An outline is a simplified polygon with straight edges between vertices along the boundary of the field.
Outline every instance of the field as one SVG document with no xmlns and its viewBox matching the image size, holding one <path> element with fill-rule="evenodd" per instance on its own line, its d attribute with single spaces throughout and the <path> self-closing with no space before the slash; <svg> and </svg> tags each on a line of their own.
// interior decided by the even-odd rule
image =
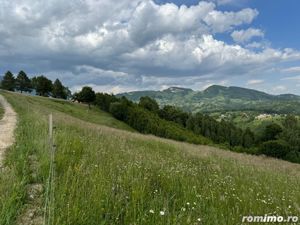
<svg viewBox="0 0 300 225">
<path fill-rule="evenodd" d="M 48 140 L 48 114 L 53 113 L 55 130 L 54 141 L 56 145 L 54 187 L 50 205 L 49 224 L 63 225 L 68 224 L 92 225 L 107 224 L 205 224 L 210 225 L 221 224 L 228 225 L 241 224 L 242 215 L 253 215 L 276 214 L 284 216 L 300 215 L 300 165 L 273 159 L 245 155 L 217 149 L 212 147 L 192 145 L 139 134 L 124 124 L 116 120 L 109 115 L 96 109 L 88 110 L 88 106 L 38 97 L 33 97 L 5 92 L 1 92 L 13 106 L 19 116 L 18 127 L 16 134 L 16 144 L 7 152 L 6 168 L 1 170 L 0 177 L 0 224 L 11 225 L 30 201 L 26 193 L 27 186 L 34 184 L 42 184 L 44 188 L 41 202 L 36 202 L 35 207 L 43 208 L 47 194 L 46 191 L 50 160 L 50 152 Z"/>
<path fill-rule="evenodd" d="M 3 116 L 4 112 L 4 110 L 1 104 L 0 105 L 0 120 Z"/>
</svg>

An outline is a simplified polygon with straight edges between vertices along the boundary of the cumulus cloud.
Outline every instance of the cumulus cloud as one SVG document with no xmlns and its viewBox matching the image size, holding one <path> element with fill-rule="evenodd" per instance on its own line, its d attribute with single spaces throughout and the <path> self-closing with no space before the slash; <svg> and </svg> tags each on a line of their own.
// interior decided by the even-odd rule
<svg viewBox="0 0 300 225">
<path fill-rule="evenodd" d="M 238 26 L 244 24 L 250 24 L 255 18 L 259 14 L 257 10 L 255 9 L 246 8 L 238 12 L 231 12 L 211 11 L 204 20 L 211 28 L 213 32 L 221 32 L 221 33 L 232 29 L 236 26 Z"/>
<path fill-rule="evenodd" d="M 246 30 L 236 30 L 231 33 L 231 36 L 235 42 L 240 43 L 244 43 L 250 41 L 252 38 L 257 37 L 264 37 L 264 32 L 259 29 L 250 28 Z"/>
<path fill-rule="evenodd" d="M 0 0 L 0 68 L 17 71 L 22 69 L 33 75 L 43 73 L 53 78 L 58 77 L 75 89 L 80 85 L 89 84 L 105 90 L 115 87 L 114 91 L 161 87 L 165 85 L 179 84 L 189 86 L 194 84 L 205 85 L 204 79 L 208 77 L 217 82 L 233 75 L 240 76 L 247 74 L 251 71 L 262 72 L 282 62 L 300 59 L 300 53 L 291 49 L 285 49 L 279 50 L 268 47 L 258 51 L 253 51 L 238 44 L 229 44 L 214 37 L 216 33 L 228 33 L 242 25 L 249 24 L 260 14 L 256 9 L 247 8 L 236 11 L 220 11 L 214 2 L 200 1 L 197 5 L 187 6 L 178 6 L 172 3 L 158 4 L 150 0 L 122 0 L 118 1 L 100 0 L 77 0 L 69 1 L 51 0 L 47 1 L 33 0 Z M 242 29 L 243 33 L 236 39 L 241 41 L 251 40 L 252 36 Z"/>
</svg>

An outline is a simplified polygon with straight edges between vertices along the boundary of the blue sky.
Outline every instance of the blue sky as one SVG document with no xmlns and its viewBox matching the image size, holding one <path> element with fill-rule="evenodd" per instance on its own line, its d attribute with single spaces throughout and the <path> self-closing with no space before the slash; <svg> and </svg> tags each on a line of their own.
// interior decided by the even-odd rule
<svg viewBox="0 0 300 225">
<path fill-rule="evenodd" d="M 160 90 L 172 86 L 186 87 L 201 90 L 213 84 L 232 86 L 239 86 L 256 89 L 275 94 L 288 93 L 300 94 L 300 34 L 298 30 L 300 18 L 298 11 L 300 4 L 298 0 L 278 0 L 274 1 L 260 0 L 209 0 L 205 1 L 187 0 L 166 1 L 162 0 L 121 0 L 117 1 L 103 0 L 76 0 L 70 1 L 50 0 L 46 2 L 38 0 L 18 0 L 14 1 L 0 0 L 0 74 L 4 74 L 8 69 L 17 74 L 19 70 L 24 70 L 31 76 L 43 74 L 53 79 L 58 78 L 74 91 L 85 85 L 90 85 L 97 91 L 118 93 L 119 92 L 150 89 Z"/>
</svg>

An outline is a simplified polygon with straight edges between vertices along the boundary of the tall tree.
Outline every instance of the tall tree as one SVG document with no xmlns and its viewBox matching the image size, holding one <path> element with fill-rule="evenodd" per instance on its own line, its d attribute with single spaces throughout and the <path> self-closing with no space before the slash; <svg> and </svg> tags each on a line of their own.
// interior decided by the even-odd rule
<svg viewBox="0 0 300 225">
<path fill-rule="evenodd" d="M 8 70 L 5 74 L 1 83 L 1 87 L 6 90 L 13 91 L 14 91 L 15 87 L 15 79 L 13 74 L 9 71 Z"/>
<path fill-rule="evenodd" d="M 29 91 L 31 87 L 31 82 L 27 75 L 24 71 L 20 71 L 16 79 L 16 89 L 20 91 L 21 91 L 21 93 L 24 91 Z"/>
<path fill-rule="evenodd" d="M 48 79 L 44 76 L 38 76 L 40 77 L 33 78 L 32 81 L 33 85 L 36 90 L 36 93 L 41 96 L 49 96 L 50 92 L 51 92 L 53 87 L 52 82 L 52 81 Z"/>
<path fill-rule="evenodd" d="M 75 93 L 76 99 L 74 99 L 80 101 L 78 102 L 83 102 L 88 104 L 90 109 L 90 104 L 95 101 L 96 97 L 96 95 L 92 88 L 87 86 L 83 87 L 81 91 L 79 93 Z"/>
<path fill-rule="evenodd" d="M 277 123 L 274 123 L 267 125 L 265 128 L 263 139 L 263 141 L 275 140 L 276 138 L 283 130 L 280 125 L 276 124 Z"/>
<path fill-rule="evenodd" d="M 52 94 L 54 98 L 59 98 L 66 99 L 67 97 L 66 89 L 62 84 L 59 79 L 56 79 L 54 83 L 53 84 Z"/>
<path fill-rule="evenodd" d="M 72 92 L 71 91 L 68 87 L 64 87 L 64 91 L 66 95 L 67 100 L 68 99 L 72 99 L 73 95 L 72 97 Z"/>
<path fill-rule="evenodd" d="M 157 102 L 153 99 L 147 96 L 143 97 L 141 97 L 139 102 L 139 106 L 140 106 L 148 110 L 153 112 L 157 112 L 159 110 L 159 106 Z"/>
<path fill-rule="evenodd" d="M 254 144 L 254 135 L 252 131 L 247 127 L 245 131 L 243 132 L 242 137 L 242 146 L 246 148 L 249 148 L 253 146 Z"/>
</svg>

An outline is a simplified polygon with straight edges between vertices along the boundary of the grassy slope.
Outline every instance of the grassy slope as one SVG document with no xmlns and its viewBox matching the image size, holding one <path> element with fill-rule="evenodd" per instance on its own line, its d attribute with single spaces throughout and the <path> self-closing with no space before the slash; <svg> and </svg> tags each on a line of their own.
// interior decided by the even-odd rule
<svg viewBox="0 0 300 225">
<path fill-rule="evenodd" d="M 4 112 L 4 110 L 1 104 L 0 105 L 0 119 L 2 119 Z"/>
<path fill-rule="evenodd" d="M 300 166 L 281 161 L 237 154 L 202 146 L 191 145 L 109 128 L 77 119 L 82 116 L 85 121 L 96 120 L 99 125 L 103 120 L 106 125 L 119 123 L 111 119 L 103 119 L 108 114 L 100 114 L 93 119 L 88 117 L 84 107 L 67 104 L 66 108 L 59 103 L 44 99 L 5 93 L 5 95 L 19 114 L 19 124 L 16 134 L 17 144 L 9 151 L 7 161 L 8 168 L 0 174 L 0 224 L 12 224 L 13 217 L 24 200 L 24 187 L 27 182 L 46 182 L 48 172 L 47 119 L 48 112 L 53 112 L 55 124 L 55 141 L 57 145 L 54 215 L 52 219 L 53 224 L 173 224 L 199 224 L 198 219 L 204 224 L 238 224 L 241 220 L 241 215 L 275 213 L 282 215 L 299 215 L 300 190 Z M 35 171 L 30 171 L 27 160 L 34 155 L 37 159 Z M 165 215 L 161 216 L 158 211 L 164 211 Z M 122 127 L 126 125 L 116 125 Z"/>
</svg>

